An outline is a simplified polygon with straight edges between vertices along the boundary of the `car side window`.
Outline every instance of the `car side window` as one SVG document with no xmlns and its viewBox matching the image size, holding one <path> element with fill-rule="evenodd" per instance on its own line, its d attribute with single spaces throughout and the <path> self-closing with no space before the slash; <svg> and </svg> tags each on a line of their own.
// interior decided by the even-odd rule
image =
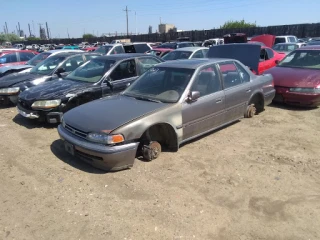
<svg viewBox="0 0 320 240">
<path fill-rule="evenodd" d="M 221 90 L 222 90 L 221 84 L 215 65 L 210 65 L 212 66 L 207 66 L 199 71 L 191 88 L 191 91 L 199 91 L 200 93 L 200 97 L 212 94 Z"/>
<path fill-rule="evenodd" d="M 267 59 L 269 60 L 273 58 L 274 56 L 274 54 L 272 50 L 268 48 L 265 48 L 265 50 L 267 54 Z"/>
<path fill-rule="evenodd" d="M 137 76 L 136 67 L 135 61 L 133 59 L 131 60 L 127 60 L 122 62 L 114 69 L 110 75 L 110 77 L 112 81 L 124 79 L 133 77 Z"/>
<path fill-rule="evenodd" d="M 242 79 L 234 62 L 226 62 L 222 63 L 218 63 L 219 68 L 223 78 L 224 88 L 227 89 L 241 84 L 242 83 Z"/>
<path fill-rule="evenodd" d="M 242 67 L 239 63 L 235 62 L 235 64 L 239 72 L 241 79 L 243 83 L 246 82 L 250 82 L 250 76 L 248 72 L 243 68 L 245 67 Z"/>
<path fill-rule="evenodd" d="M 150 57 L 142 57 L 137 59 L 137 64 L 139 65 L 140 73 L 141 75 L 147 71 L 148 70 L 155 65 L 160 63 L 160 61 L 154 58 Z"/>
<path fill-rule="evenodd" d="M 1 57 L 0 60 L 0 64 L 8 63 L 17 62 L 17 60 L 16 53 L 10 53 L 12 54 L 7 54 Z"/>
<path fill-rule="evenodd" d="M 122 47 L 120 46 L 116 46 L 115 49 L 118 54 L 121 53 L 125 53 Z"/>
<path fill-rule="evenodd" d="M 26 52 L 20 52 L 20 61 L 28 61 L 35 56 L 35 54 Z"/>
<path fill-rule="evenodd" d="M 204 56 L 202 50 L 200 50 L 196 51 L 193 55 L 192 58 L 204 58 Z"/>
<path fill-rule="evenodd" d="M 82 65 L 84 61 L 83 60 L 82 55 L 78 56 L 76 56 L 69 59 L 63 64 L 63 68 L 64 67 L 66 72 L 70 72 L 73 71 L 81 65 Z"/>
</svg>

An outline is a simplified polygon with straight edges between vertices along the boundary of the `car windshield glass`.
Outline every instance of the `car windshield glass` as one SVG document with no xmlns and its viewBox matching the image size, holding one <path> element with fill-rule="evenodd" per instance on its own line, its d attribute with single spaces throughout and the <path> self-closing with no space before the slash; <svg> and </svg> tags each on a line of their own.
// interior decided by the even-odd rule
<svg viewBox="0 0 320 240">
<path fill-rule="evenodd" d="M 112 49 L 112 46 L 103 46 L 99 47 L 99 48 L 95 50 L 95 53 L 106 54 Z"/>
<path fill-rule="evenodd" d="M 97 59 L 93 59 L 91 60 L 85 64 L 79 67 L 74 71 L 68 75 L 67 75 L 66 79 L 93 83 L 99 81 L 109 69 L 113 66 L 115 62 L 114 60 Z"/>
<path fill-rule="evenodd" d="M 63 61 L 64 61 L 66 57 L 62 56 L 53 56 L 39 63 L 35 66 L 32 68 L 30 72 L 33 73 L 44 75 L 48 75 L 52 73 L 57 66 Z"/>
<path fill-rule="evenodd" d="M 50 55 L 52 54 L 48 52 L 45 52 L 41 53 L 37 55 L 31 59 L 26 63 L 26 65 L 30 65 L 35 66 L 39 63 L 46 59 L 49 55 Z"/>
<path fill-rule="evenodd" d="M 136 80 L 132 85 L 123 92 L 123 95 L 133 97 L 138 99 L 169 103 L 174 103 L 178 101 L 183 93 L 191 78 L 194 72 L 194 69 L 188 69 L 168 67 L 153 67 Z"/>
<path fill-rule="evenodd" d="M 188 51 L 173 51 L 167 54 L 163 57 L 163 60 L 172 60 L 183 59 L 187 59 L 191 56 L 192 52 Z"/>
<path fill-rule="evenodd" d="M 285 57 L 277 66 L 284 67 L 307 68 L 310 69 L 320 69 L 320 50 L 295 50 Z"/>
</svg>

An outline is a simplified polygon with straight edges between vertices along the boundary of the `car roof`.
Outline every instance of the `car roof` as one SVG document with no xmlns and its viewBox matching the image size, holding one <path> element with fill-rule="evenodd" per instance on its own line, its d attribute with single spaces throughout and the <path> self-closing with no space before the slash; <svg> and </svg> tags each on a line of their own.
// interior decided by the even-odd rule
<svg viewBox="0 0 320 240">
<path fill-rule="evenodd" d="M 275 36 L 278 37 L 297 37 L 293 35 L 281 35 L 279 36 Z"/>
<path fill-rule="evenodd" d="M 237 60 L 225 58 L 203 58 L 199 59 L 186 59 L 180 60 L 168 61 L 158 64 L 157 66 L 161 67 L 180 68 L 195 69 L 203 65 L 211 64 L 216 63 L 228 61 L 237 61 Z"/>
<path fill-rule="evenodd" d="M 155 48 L 148 51 L 157 51 L 164 52 L 169 51 L 173 51 L 173 49 L 165 48 Z"/>
<path fill-rule="evenodd" d="M 70 56 L 75 55 L 85 54 L 87 52 L 63 52 L 55 54 L 55 56 L 61 56 L 66 57 Z"/>
<path fill-rule="evenodd" d="M 202 47 L 186 47 L 182 48 L 179 48 L 173 51 L 188 51 L 193 52 L 200 49 L 208 49 L 210 48 Z"/>
<path fill-rule="evenodd" d="M 119 61 L 125 59 L 133 58 L 143 56 L 148 56 L 148 57 L 151 55 L 147 55 L 142 53 L 125 53 L 121 54 L 115 54 L 102 56 L 98 57 L 98 59 L 102 59 L 109 60 Z"/>
<path fill-rule="evenodd" d="M 55 53 L 61 53 L 74 51 L 76 53 L 83 52 L 85 52 L 79 49 L 73 49 L 75 50 L 69 49 L 57 49 L 55 50 L 49 50 L 44 52 Z"/>
<path fill-rule="evenodd" d="M 278 43 L 274 45 L 286 45 L 299 44 L 298 42 L 291 42 L 289 43 Z"/>
<path fill-rule="evenodd" d="M 319 45 L 310 45 L 304 46 L 300 48 L 296 49 L 297 50 L 320 50 L 320 42 Z"/>
</svg>

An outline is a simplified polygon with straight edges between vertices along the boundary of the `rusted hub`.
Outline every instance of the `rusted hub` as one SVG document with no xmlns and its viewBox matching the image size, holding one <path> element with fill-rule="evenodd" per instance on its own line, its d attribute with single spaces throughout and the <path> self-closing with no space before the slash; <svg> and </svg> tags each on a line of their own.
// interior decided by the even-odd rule
<svg viewBox="0 0 320 240">
<path fill-rule="evenodd" d="M 160 155 L 161 151 L 161 146 L 158 142 L 154 141 L 155 142 L 150 142 L 150 144 L 148 145 L 144 145 L 143 148 L 143 156 L 145 160 L 150 161 L 154 160 L 155 159 Z"/>
<path fill-rule="evenodd" d="M 252 118 L 256 113 L 256 109 L 254 105 L 255 104 L 252 104 L 247 107 L 246 117 L 248 118 Z"/>
</svg>

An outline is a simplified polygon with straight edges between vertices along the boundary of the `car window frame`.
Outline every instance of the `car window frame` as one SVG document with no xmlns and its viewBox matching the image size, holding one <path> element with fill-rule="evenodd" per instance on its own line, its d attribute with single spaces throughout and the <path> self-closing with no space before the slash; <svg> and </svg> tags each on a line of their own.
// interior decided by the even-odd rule
<svg viewBox="0 0 320 240">
<path fill-rule="evenodd" d="M 222 72 L 221 71 L 219 63 L 220 64 L 230 64 L 230 63 L 234 65 L 239 76 L 241 79 L 241 76 L 237 67 L 235 63 L 235 61 L 227 60 L 229 61 L 220 62 L 216 63 L 216 66 L 219 72 L 223 88 L 224 91 L 227 90 L 237 87 L 240 87 L 238 86 L 245 84 L 243 83 L 239 84 L 226 88 L 225 84 L 225 80 Z M 246 83 L 248 83 L 247 81 Z"/>
<path fill-rule="evenodd" d="M 137 77 L 139 76 L 137 67 L 137 63 L 135 58 L 130 58 L 132 59 L 125 59 L 116 63 L 116 64 L 111 70 L 110 68 L 110 72 L 105 80 L 103 80 L 103 82 L 107 80 L 108 81 L 113 83 L 117 81 L 122 81 L 126 79 Z M 128 77 L 120 79 L 113 80 L 111 77 L 112 73 L 117 69 L 115 68 L 119 67 L 123 62 L 133 61 L 135 65 L 135 76 Z"/>
<path fill-rule="evenodd" d="M 163 62 L 155 57 L 152 56 L 154 55 L 145 55 L 147 56 L 142 56 L 138 57 L 135 59 L 136 65 L 136 71 L 138 75 L 139 76 L 140 76 L 150 69 L 151 68 L 158 64 L 161 64 L 159 63 Z M 141 71 L 140 64 L 137 62 L 141 60 L 140 59 L 151 59 L 156 61 L 160 61 L 158 63 L 154 65 L 144 72 Z M 138 67 L 138 71 L 137 69 Z"/>
</svg>

